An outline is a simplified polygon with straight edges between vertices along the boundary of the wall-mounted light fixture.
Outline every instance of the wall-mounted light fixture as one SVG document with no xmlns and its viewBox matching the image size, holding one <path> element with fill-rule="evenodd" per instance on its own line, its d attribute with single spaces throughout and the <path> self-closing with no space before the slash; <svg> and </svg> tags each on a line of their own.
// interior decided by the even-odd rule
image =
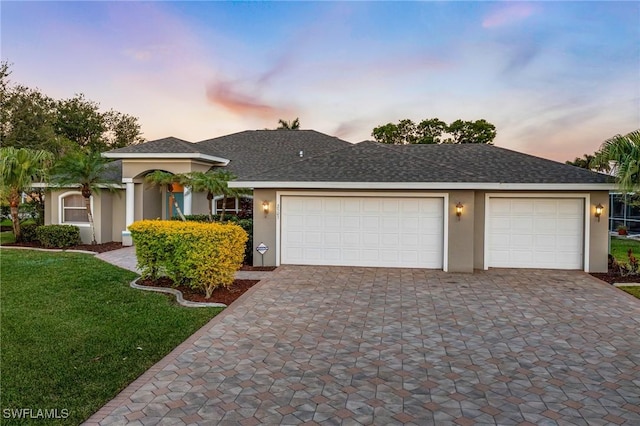
<svg viewBox="0 0 640 426">
<path fill-rule="evenodd" d="M 458 202 L 455 207 L 456 211 L 456 215 L 458 219 L 458 221 L 460 220 L 462 213 L 464 205 L 460 202 Z"/>
<path fill-rule="evenodd" d="M 595 217 L 597 218 L 598 222 L 600 222 L 600 218 L 603 212 L 604 208 L 604 206 L 603 205 L 599 203 L 595 208 Z"/>
<path fill-rule="evenodd" d="M 265 218 L 268 215 L 269 211 L 269 203 L 268 201 L 264 201 L 262 204 L 264 215 L 265 213 Z"/>
</svg>

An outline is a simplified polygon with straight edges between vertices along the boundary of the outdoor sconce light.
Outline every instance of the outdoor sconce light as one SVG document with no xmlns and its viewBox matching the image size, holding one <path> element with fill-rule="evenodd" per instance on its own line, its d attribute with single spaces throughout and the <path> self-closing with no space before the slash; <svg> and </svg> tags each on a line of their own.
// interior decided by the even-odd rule
<svg viewBox="0 0 640 426">
<path fill-rule="evenodd" d="M 264 215 L 265 213 L 265 218 L 268 215 L 269 211 L 269 203 L 268 201 L 264 201 L 262 204 Z"/>
<path fill-rule="evenodd" d="M 463 208 L 464 206 L 459 202 L 458 202 L 455 207 L 456 211 L 456 215 L 459 221 L 461 217 Z"/>
<path fill-rule="evenodd" d="M 598 222 L 600 222 L 600 218 L 603 212 L 604 207 L 603 205 L 599 203 L 595 208 L 595 216 L 598 220 Z"/>
</svg>

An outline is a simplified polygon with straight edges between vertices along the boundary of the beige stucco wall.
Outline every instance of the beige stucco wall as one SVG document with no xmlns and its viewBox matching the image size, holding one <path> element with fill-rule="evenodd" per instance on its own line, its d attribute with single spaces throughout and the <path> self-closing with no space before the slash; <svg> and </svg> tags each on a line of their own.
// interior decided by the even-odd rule
<svg viewBox="0 0 640 426">
<path fill-rule="evenodd" d="M 206 197 L 208 193 L 202 192 L 193 192 L 192 195 L 192 214 L 197 215 L 201 214 L 205 214 L 205 215 L 209 213 L 209 202 Z"/>
<path fill-rule="evenodd" d="M 254 190 L 253 207 L 254 214 L 253 231 L 253 248 L 254 252 L 253 259 L 254 266 L 258 266 L 262 265 L 262 256 L 254 250 L 261 242 L 267 245 L 269 249 L 264 255 L 264 264 L 268 266 L 276 266 L 276 191 L 269 189 L 258 189 Z M 270 212 L 265 216 L 263 212 L 263 201 L 269 202 Z"/>
<path fill-rule="evenodd" d="M 474 191 L 469 190 L 467 191 L 449 191 L 448 220 L 448 272 L 462 272 L 469 273 L 473 272 L 474 266 L 474 247 L 473 243 L 475 223 L 474 216 L 475 209 L 474 204 L 475 200 Z M 456 206 L 459 201 L 464 206 L 459 220 L 456 214 Z"/>
<path fill-rule="evenodd" d="M 111 241 L 122 242 L 122 232 L 125 228 L 125 190 L 121 190 L 112 195 L 111 204 L 112 202 L 111 230 Z"/>
<path fill-rule="evenodd" d="M 589 272 L 607 272 L 608 266 L 609 240 L 608 222 L 609 210 L 609 193 L 605 191 L 590 192 L 589 220 L 590 232 L 589 247 L 590 245 L 589 264 Z M 599 204 L 606 207 L 599 222 L 595 216 L 595 206 Z"/>
<path fill-rule="evenodd" d="M 142 198 L 142 210 L 140 214 L 140 219 L 157 219 L 162 217 L 163 207 L 162 200 L 163 198 L 162 193 L 158 187 L 151 186 L 141 183 L 136 183 L 134 191 L 140 193 Z"/>
<path fill-rule="evenodd" d="M 164 160 L 160 159 L 138 160 L 125 159 L 123 162 L 123 178 L 136 178 L 149 171 L 157 170 L 161 170 L 175 174 L 192 172 L 193 171 L 200 171 L 204 172 L 210 169 L 212 165 L 209 163 L 205 163 L 188 159 L 178 160 Z"/>
<path fill-rule="evenodd" d="M 448 225 L 448 271 L 469 273 L 476 269 L 484 269 L 485 191 L 461 190 L 459 191 L 448 191 Z M 589 243 L 589 272 L 605 272 L 607 268 L 608 238 L 608 222 L 605 218 L 608 214 L 608 191 L 589 192 L 589 217 L 588 221 Z M 264 257 L 265 265 L 276 265 L 276 216 L 275 211 L 276 189 L 259 189 L 254 191 L 254 249 L 260 242 L 264 242 L 270 249 Z M 518 194 L 533 194 L 540 196 L 551 194 L 582 195 L 586 192 L 552 192 L 542 193 L 538 191 L 533 192 L 517 191 Z M 595 207 L 599 202 L 605 207 L 604 217 L 598 222 L 594 215 Z M 264 200 L 270 203 L 271 211 L 266 218 L 262 212 L 262 204 Z M 455 206 L 460 201 L 464 206 L 460 221 L 455 215 Z M 261 259 L 259 255 L 254 255 L 254 265 L 261 265 Z M 510 193 L 505 191 L 488 191 L 492 193 Z M 406 192 L 421 193 L 418 191 L 402 191 Z M 357 191 L 340 191 L 344 192 L 359 192 Z M 331 190 L 326 193 L 331 194 Z"/>
<path fill-rule="evenodd" d="M 49 200 L 49 205 L 45 204 L 45 209 L 49 207 L 50 214 L 45 214 L 45 224 L 60 224 L 60 208 L 59 197 L 63 194 L 70 192 L 80 192 L 76 189 L 64 189 L 51 190 L 46 196 Z M 73 224 L 79 227 L 80 231 L 80 236 L 83 243 L 87 244 L 91 243 L 91 230 L 88 224 L 83 224 L 81 225 Z M 93 205 L 94 221 L 96 223 L 100 220 L 99 201 L 97 200 L 100 196 L 94 195 L 93 197 L 94 201 Z M 99 237 L 99 234 L 96 228 L 96 241 Z"/>
</svg>

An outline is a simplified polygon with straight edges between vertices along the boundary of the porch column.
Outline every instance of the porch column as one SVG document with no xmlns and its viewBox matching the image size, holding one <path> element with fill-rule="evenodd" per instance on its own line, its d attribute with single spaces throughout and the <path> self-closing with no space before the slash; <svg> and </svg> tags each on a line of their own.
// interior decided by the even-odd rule
<svg viewBox="0 0 640 426">
<path fill-rule="evenodd" d="M 183 195 L 184 209 L 183 213 L 185 216 L 193 214 L 192 213 L 192 195 L 191 188 L 187 186 L 185 186 Z"/>
<path fill-rule="evenodd" d="M 135 185 L 132 178 L 123 178 L 122 180 L 125 185 L 126 189 L 125 196 L 125 222 L 127 229 L 134 221 L 134 213 L 135 199 L 134 195 Z M 133 243 L 130 232 L 126 229 L 122 231 L 122 242 L 123 246 L 129 246 L 133 245 Z"/>
</svg>

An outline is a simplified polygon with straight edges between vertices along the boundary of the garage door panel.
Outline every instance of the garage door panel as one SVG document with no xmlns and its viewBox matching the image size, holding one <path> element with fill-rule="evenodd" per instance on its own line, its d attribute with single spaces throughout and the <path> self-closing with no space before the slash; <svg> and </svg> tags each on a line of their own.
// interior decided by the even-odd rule
<svg viewBox="0 0 640 426">
<path fill-rule="evenodd" d="M 538 198 L 525 199 L 519 198 L 489 198 L 487 226 L 488 267 L 497 267 L 571 269 L 582 269 L 583 261 L 584 229 L 584 199 Z"/>
<path fill-rule="evenodd" d="M 443 238 L 444 204 L 442 198 L 411 198 L 351 197 L 283 196 L 281 207 L 281 263 L 300 264 L 443 268 Z M 298 211 L 305 211 L 305 216 L 292 211 L 291 205 Z"/>
</svg>

